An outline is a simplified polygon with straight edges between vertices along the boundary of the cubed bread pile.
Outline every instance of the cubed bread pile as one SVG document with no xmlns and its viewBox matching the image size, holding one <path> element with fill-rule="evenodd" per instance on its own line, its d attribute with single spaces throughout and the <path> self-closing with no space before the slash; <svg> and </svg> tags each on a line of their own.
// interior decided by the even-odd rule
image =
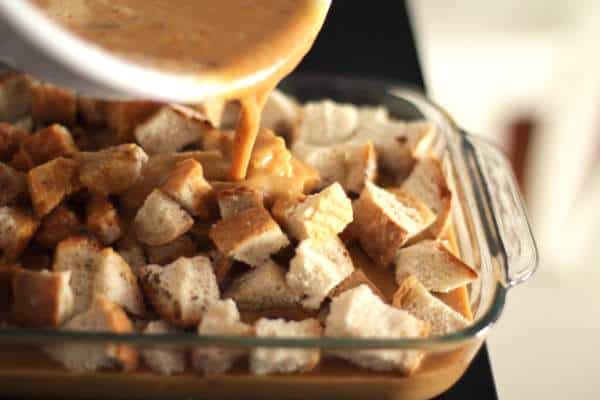
<svg viewBox="0 0 600 400">
<path fill-rule="evenodd" d="M 278 91 L 268 100 L 246 181 L 228 181 L 233 135 L 227 122 L 236 119 L 221 103 L 196 107 L 144 102 L 110 102 L 84 98 L 19 73 L 0 75 L 0 284 L 9 288 L 3 299 L 11 312 L 1 317 L 21 327 L 117 333 L 257 336 L 261 338 L 418 338 L 455 332 L 471 323 L 466 286 L 478 278 L 478 272 L 461 260 L 446 243 L 453 199 L 441 162 L 427 152 L 435 133 L 433 124 L 425 121 L 403 122 L 391 118 L 383 107 L 357 107 L 327 100 L 300 105 Z M 45 352 L 69 370 L 90 371 L 105 369 L 131 371 L 143 364 L 160 374 L 176 374 L 192 370 L 204 374 L 223 374 L 239 363 L 258 375 L 300 373 L 314 369 L 323 356 L 318 348 L 140 348 L 124 344 L 85 344 L 73 342 L 46 347 Z M 417 370 L 425 354 L 417 350 L 340 350 L 330 353 L 362 368 L 410 374 Z M 392 296 L 372 279 L 372 271 L 357 266 L 356 254 L 360 254 L 397 289 Z"/>
</svg>

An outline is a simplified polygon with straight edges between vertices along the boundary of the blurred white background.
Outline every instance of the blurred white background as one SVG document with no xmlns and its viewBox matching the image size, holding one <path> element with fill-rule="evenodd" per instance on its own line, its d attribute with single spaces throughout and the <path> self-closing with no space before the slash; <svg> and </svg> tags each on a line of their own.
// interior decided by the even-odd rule
<svg viewBox="0 0 600 400">
<path fill-rule="evenodd" d="M 520 172 L 531 218 L 541 254 L 540 267 L 531 282 L 510 292 L 505 313 L 489 339 L 491 358 L 500 398 L 588 399 L 600 397 L 597 360 L 600 355 L 600 293 L 597 289 L 600 279 L 600 245 L 596 243 L 600 230 L 600 72 L 600 1 L 584 0 L 508 0 L 504 1 L 458 0 L 443 2 L 436 0 L 412 0 L 411 9 L 422 65 L 430 95 L 453 114 L 458 122 L 469 131 L 483 135 L 505 147 L 515 157 L 524 154 Z"/>
</svg>

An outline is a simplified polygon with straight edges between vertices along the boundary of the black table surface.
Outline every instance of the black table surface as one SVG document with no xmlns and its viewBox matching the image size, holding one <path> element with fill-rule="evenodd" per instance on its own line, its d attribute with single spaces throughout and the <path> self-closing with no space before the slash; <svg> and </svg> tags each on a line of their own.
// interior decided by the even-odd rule
<svg viewBox="0 0 600 400">
<path fill-rule="evenodd" d="M 375 0 L 369 2 L 355 1 L 345 1 L 339 0 L 333 2 L 327 21 L 312 50 L 299 67 L 297 72 L 339 74 L 390 79 L 395 81 L 408 83 L 418 87 L 425 88 L 406 5 L 403 1 Z M 487 349 L 484 345 L 465 374 L 457 384 L 435 400 L 471 399 L 494 400 L 497 396 Z M 0 400 L 10 400 L 4 397 L 0 394 Z"/>
<path fill-rule="evenodd" d="M 326 22 L 313 47 L 296 72 L 301 73 L 314 73 L 337 74 L 384 79 L 406 83 L 426 90 L 420 66 L 406 3 L 402 1 L 374 0 L 368 2 L 358 1 L 339 1 L 334 1 Z M 486 345 L 484 345 L 461 380 L 449 390 L 436 399 L 441 400 L 466 399 L 472 398 L 483 399 L 498 399 Z"/>
</svg>

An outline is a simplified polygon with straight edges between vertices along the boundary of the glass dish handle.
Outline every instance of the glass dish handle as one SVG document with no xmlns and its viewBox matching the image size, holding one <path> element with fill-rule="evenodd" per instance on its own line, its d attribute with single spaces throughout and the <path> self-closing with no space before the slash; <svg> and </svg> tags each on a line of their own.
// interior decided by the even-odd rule
<svg viewBox="0 0 600 400">
<path fill-rule="evenodd" d="M 503 282 L 509 288 L 525 281 L 535 272 L 538 262 L 538 250 L 529 223 L 523 200 L 511 166 L 505 155 L 494 146 L 479 138 L 467 135 L 466 141 L 474 152 L 482 174 L 481 181 L 482 195 L 491 206 L 493 213 L 488 220 L 499 237 L 497 243 L 503 247 L 499 253 L 505 256 L 505 268 Z"/>
</svg>

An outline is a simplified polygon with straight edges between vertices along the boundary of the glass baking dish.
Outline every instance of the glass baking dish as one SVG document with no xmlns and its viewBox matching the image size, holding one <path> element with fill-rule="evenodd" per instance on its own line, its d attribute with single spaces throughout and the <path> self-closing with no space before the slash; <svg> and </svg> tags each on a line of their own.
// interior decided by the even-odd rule
<svg viewBox="0 0 600 400">
<path fill-rule="evenodd" d="M 416 91 L 406 87 L 373 80 L 320 76 L 293 77 L 283 82 L 281 89 L 303 101 L 326 98 L 362 105 L 385 105 L 393 117 L 410 120 L 423 118 L 437 124 L 437 137 L 432 143 L 431 152 L 442 160 L 447 178 L 456 199 L 452 212 L 452 226 L 457 245 L 463 259 L 480 272 L 480 279 L 469 286 L 470 300 L 474 316 L 474 323 L 465 329 L 446 336 L 421 339 L 339 339 L 335 338 L 301 339 L 237 337 L 201 337 L 190 333 L 153 335 L 92 333 L 18 329 L 7 327 L 0 329 L 0 394 L 14 396 L 72 398 L 165 398 L 173 399 L 206 398 L 316 399 L 321 398 L 370 398 L 427 399 L 445 391 L 461 377 L 502 312 L 509 289 L 529 278 L 537 266 L 537 251 L 520 194 L 506 158 L 493 146 L 460 130 L 448 114 Z M 322 354 L 321 364 L 313 371 L 305 374 L 254 376 L 248 373 L 244 363 L 235 366 L 233 371 L 224 375 L 204 376 L 192 372 L 171 376 L 158 375 L 141 366 L 135 372 L 125 373 L 110 371 L 83 373 L 68 372 L 39 352 L 39 346 L 56 346 L 62 343 L 80 344 L 82 349 L 110 343 L 146 347 L 166 346 L 171 348 L 188 349 L 193 347 L 234 348 L 319 348 Z M 346 350 L 377 349 L 384 351 L 414 349 L 425 350 L 427 355 L 419 370 L 409 376 L 369 371 L 355 367 L 331 356 L 332 350 Z"/>
</svg>

